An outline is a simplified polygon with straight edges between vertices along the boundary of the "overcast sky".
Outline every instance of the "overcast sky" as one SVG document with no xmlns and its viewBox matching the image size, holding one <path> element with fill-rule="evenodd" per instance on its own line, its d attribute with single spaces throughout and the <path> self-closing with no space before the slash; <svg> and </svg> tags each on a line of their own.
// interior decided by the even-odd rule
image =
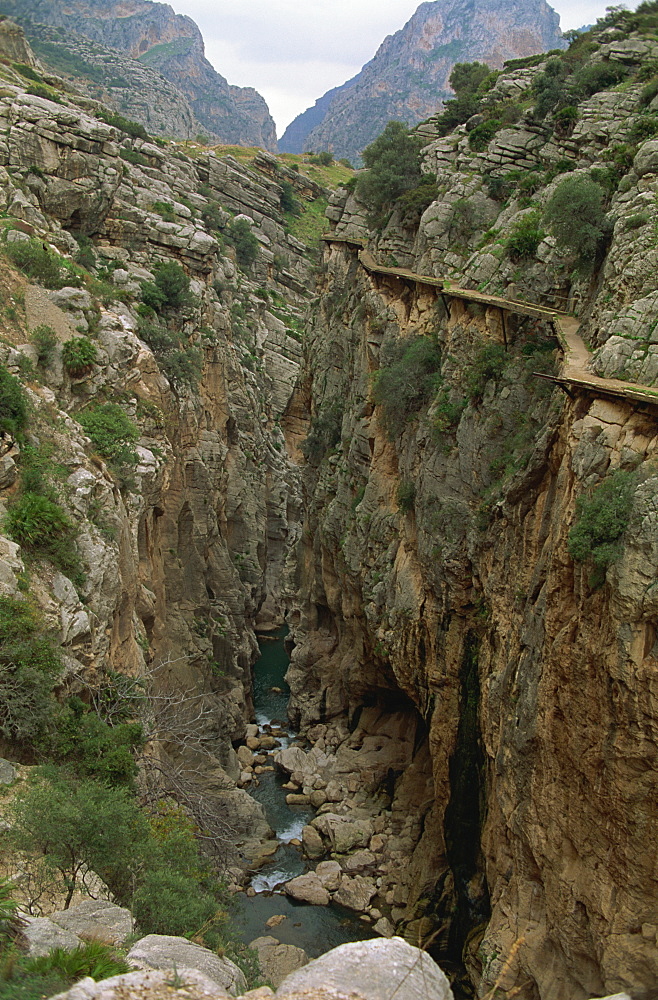
<svg viewBox="0 0 658 1000">
<path fill-rule="evenodd" d="M 255 87 L 264 97 L 276 122 L 279 138 L 292 118 L 310 106 L 325 92 L 354 76 L 373 55 L 386 36 L 402 28 L 418 7 L 420 0 L 167 0 L 176 12 L 189 15 L 198 23 L 205 40 L 207 58 L 231 84 Z M 594 22 L 613 0 L 560 0 L 552 4 L 560 15 L 562 31 Z M 627 6 L 634 8 L 637 2 L 629 2 Z"/>
</svg>

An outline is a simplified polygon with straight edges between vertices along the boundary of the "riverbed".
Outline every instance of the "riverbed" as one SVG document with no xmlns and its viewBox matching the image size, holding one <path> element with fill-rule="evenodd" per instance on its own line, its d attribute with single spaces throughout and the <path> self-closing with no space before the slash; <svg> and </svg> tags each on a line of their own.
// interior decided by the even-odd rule
<svg viewBox="0 0 658 1000">
<path fill-rule="evenodd" d="M 312 866 L 292 840 L 301 839 L 302 828 L 316 815 L 310 806 L 290 806 L 286 802 L 285 778 L 276 771 L 266 771 L 258 776 L 258 785 L 252 784 L 248 791 L 263 805 L 268 822 L 275 832 L 279 846 L 275 854 L 254 876 L 250 885 L 257 893 L 253 896 L 239 895 L 236 916 L 242 939 L 247 943 L 259 936 L 270 935 L 282 942 L 303 948 L 310 957 L 316 957 L 339 944 L 373 937 L 373 932 L 354 912 L 332 904 L 325 907 L 296 902 L 285 895 L 280 887 L 285 882 L 309 870 Z M 284 627 L 270 637 L 259 639 L 261 655 L 254 667 L 254 692 L 255 720 L 262 732 L 268 732 L 266 727 L 281 728 L 286 734 L 275 736 L 282 746 L 288 745 L 298 737 L 290 727 L 287 716 L 289 690 L 284 678 L 289 662 L 284 643 L 288 628 Z M 275 915 L 286 916 L 285 920 L 270 929 L 265 922 Z"/>
</svg>

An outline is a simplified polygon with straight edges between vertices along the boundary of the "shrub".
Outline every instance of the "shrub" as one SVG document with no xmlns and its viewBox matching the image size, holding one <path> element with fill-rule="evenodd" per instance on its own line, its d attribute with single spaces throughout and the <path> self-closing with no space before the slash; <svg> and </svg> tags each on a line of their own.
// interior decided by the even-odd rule
<svg viewBox="0 0 658 1000">
<path fill-rule="evenodd" d="M 27 93 L 55 103 L 62 103 L 61 98 L 53 88 L 36 82 L 27 88 Z"/>
<path fill-rule="evenodd" d="M 51 289 L 61 288 L 66 283 L 62 263 L 57 255 L 47 249 L 39 240 L 31 239 L 12 243 L 5 245 L 5 253 L 16 266 L 29 278 L 35 282 Z"/>
<path fill-rule="evenodd" d="M 309 162 L 315 165 L 326 166 L 330 166 L 333 162 L 333 154 L 327 151 L 323 151 L 317 154 L 313 154 L 309 156 Z"/>
<path fill-rule="evenodd" d="M 432 418 L 432 425 L 435 436 L 450 432 L 458 425 L 465 406 L 465 399 L 459 399 L 455 401 L 450 398 L 449 390 L 444 386 L 438 393 L 433 409 Z"/>
<path fill-rule="evenodd" d="M 487 384 L 492 379 L 497 380 L 502 374 L 509 361 L 508 356 L 503 345 L 495 343 L 491 343 L 480 348 L 472 362 L 464 371 L 464 382 L 466 390 L 471 402 L 476 403 L 482 398 Z"/>
<path fill-rule="evenodd" d="M 419 219 L 423 212 L 438 196 L 438 189 L 435 175 L 424 175 L 422 179 L 418 185 L 408 190 L 398 199 L 397 204 L 400 208 L 405 219 L 414 220 Z"/>
<path fill-rule="evenodd" d="M 120 157 L 125 161 L 135 165 L 146 166 L 150 165 L 148 159 L 138 151 L 131 149 L 122 148 L 120 151 Z"/>
<path fill-rule="evenodd" d="M 140 436 L 139 430 L 118 404 L 109 403 L 91 405 L 77 414 L 77 419 L 100 454 L 116 467 L 136 464 L 139 458 L 132 445 Z"/>
<path fill-rule="evenodd" d="M 534 257 L 540 244 L 545 237 L 545 232 L 541 229 L 539 212 L 528 212 L 515 224 L 506 240 L 506 248 L 511 258 L 515 260 L 528 259 Z"/>
<path fill-rule="evenodd" d="M 26 64 L 18 63 L 13 63 L 12 66 L 19 74 L 25 78 L 39 83 L 43 83 L 43 79 L 39 73 L 32 67 Z"/>
<path fill-rule="evenodd" d="M 126 134 L 136 138 L 140 138 L 147 141 L 150 137 L 144 126 L 136 122 L 127 119 L 119 113 L 115 113 L 102 109 L 97 113 L 97 117 Z"/>
<path fill-rule="evenodd" d="M 80 567 L 75 546 L 76 531 L 74 526 L 62 508 L 57 503 L 45 496 L 31 492 L 23 492 L 9 507 L 5 520 L 5 530 L 10 537 L 28 551 L 45 556 L 64 573 L 72 577 L 74 582 L 80 582 Z"/>
<path fill-rule="evenodd" d="M 301 447 L 304 455 L 311 464 L 318 465 L 329 451 L 333 450 L 340 441 L 344 408 L 342 402 L 336 400 L 324 406 L 312 419 L 310 428 L 307 436 Z"/>
<path fill-rule="evenodd" d="M 218 203 L 214 201 L 210 201 L 201 211 L 201 218 L 208 229 L 215 231 L 219 230 L 223 224 L 224 220 L 224 215 Z"/>
<path fill-rule="evenodd" d="M 27 404 L 22 386 L 19 380 L 8 372 L 6 368 L 0 364 L 0 430 L 6 430 L 13 434 L 25 428 L 28 413 Z"/>
<path fill-rule="evenodd" d="M 61 663 L 58 652 L 45 631 L 33 608 L 27 601 L 0 595 L 0 732 L 5 739 L 28 745 L 40 741 L 53 722 L 55 706 L 51 691 L 61 669 Z"/>
<path fill-rule="evenodd" d="M 491 72 L 490 68 L 486 64 L 475 61 L 471 63 L 456 63 L 453 67 L 449 79 L 450 86 L 459 98 L 470 94 L 475 94 L 480 86 L 489 76 Z"/>
<path fill-rule="evenodd" d="M 418 137 L 413 136 L 402 122 L 390 121 L 380 136 L 364 149 L 362 154 L 366 169 L 358 178 L 356 191 L 359 198 L 369 210 L 374 225 L 382 227 L 398 198 L 420 185 L 422 178 L 420 167 L 420 149 L 423 141 Z"/>
<path fill-rule="evenodd" d="M 142 302 L 156 313 L 168 310 L 177 310 L 190 307 L 195 302 L 190 292 L 190 279 L 180 265 L 174 262 L 163 262 L 156 265 L 153 270 L 154 276 L 154 282 L 146 281 L 141 282 L 141 288 Z"/>
<path fill-rule="evenodd" d="M 77 240 L 79 248 L 75 255 L 76 263 L 87 270 L 91 270 L 96 267 L 97 259 L 93 244 L 88 236 L 78 235 Z"/>
<path fill-rule="evenodd" d="M 248 269 L 257 259 L 259 250 L 259 242 L 253 234 L 249 223 L 244 219 L 236 219 L 229 224 L 226 231 L 226 237 L 235 249 L 237 262 L 240 267 L 244 270 Z"/>
<path fill-rule="evenodd" d="M 43 974 L 53 971 L 58 973 L 70 983 L 75 983 L 86 976 L 98 981 L 130 971 L 128 964 L 113 953 L 112 949 L 98 941 L 90 941 L 70 951 L 60 948 L 52 949 L 48 954 L 25 961 L 24 968 L 27 973 L 38 973 Z"/>
<path fill-rule="evenodd" d="M 555 112 L 554 120 L 557 133 L 562 136 L 569 135 L 578 119 L 579 115 L 577 107 L 572 105 L 568 105 Z"/>
<path fill-rule="evenodd" d="M 75 697 L 70 699 L 65 709 L 61 709 L 58 715 L 56 728 L 43 747 L 49 758 L 64 762 L 80 777 L 97 779 L 113 786 L 122 785 L 131 787 L 137 772 L 133 751 L 144 744 L 141 724 L 125 722 L 110 726 L 92 711 L 79 699 Z"/>
<path fill-rule="evenodd" d="M 569 250 L 577 255 L 582 262 L 594 260 L 607 227 L 607 221 L 602 208 L 603 190 L 600 185 L 583 176 L 567 177 L 559 184 L 547 205 L 544 214 L 544 220 L 555 237 L 558 247 Z"/>
<path fill-rule="evenodd" d="M 497 119 L 490 119 L 476 126 L 469 132 L 468 141 L 471 148 L 476 151 L 484 151 L 487 147 L 490 141 L 503 124 L 501 120 Z"/>
<path fill-rule="evenodd" d="M 594 583 L 601 582 L 606 568 L 621 556 L 622 550 L 622 538 L 629 524 L 636 478 L 632 472 L 616 470 L 587 496 L 579 497 L 576 502 L 576 522 L 569 532 L 568 550 L 574 560 L 589 563 L 594 567 Z"/>
<path fill-rule="evenodd" d="M 401 433 L 408 419 L 430 401 L 436 390 L 439 382 L 441 357 L 439 347 L 431 337 L 420 336 L 409 340 L 401 340 L 382 352 L 379 371 L 373 377 L 373 397 L 375 402 L 383 407 L 385 425 L 392 438 Z"/>
<path fill-rule="evenodd" d="M 597 92 L 617 84 L 623 79 L 627 72 L 619 63 L 603 62 L 591 63 L 582 67 L 574 76 L 574 84 L 576 91 L 586 97 L 590 96 Z"/>
<path fill-rule="evenodd" d="M 70 376 L 80 377 L 87 373 L 95 363 L 97 359 L 97 348 L 87 337 L 81 336 L 68 340 L 63 344 L 62 357 L 63 364 Z"/>
<path fill-rule="evenodd" d="M 296 215 L 300 213 L 300 206 L 298 200 L 295 198 L 293 185 L 288 180 L 281 180 L 280 185 L 281 189 L 280 202 L 281 211 L 291 213 Z"/>
<path fill-rule="evenodd" d="M 414 483 L 407 480 L 402 480 L 398 485 L 396 493 L 396 498 L 399 509 L 403 512 L 408 513 L 414 510 L 416 494 L 416 488 Z"/>
<path fill-rule="evenodd" d="M 127 891 L 140 862 L 140 849 L 147 836 L 147 823 L 137 804 L 125 789 L 108 787 L 97 782 L 72 778 L 59 769 L 51 767 L 38 770 L 33 779 L 14 801 L 12 834 L 21 850 L 39 852 L 50 870 L 58 874 L 66 894 L 65 909 L 69 906 L 74 893 L 87 869 L 94 871 L 116 892 Z"/>
<path fill-rule="evenodd" d="M 133 914 L 141 930 L 145 933 L 180 935 L 199 931 L 218 911 L 218 902 L 210 893 L 202 891 L 195 880 L 175 872 L 161 869 L 147 872 L 143 884 L 134 894 L 132 905 Z"/>
<path fill-rule="evenodd" d="M 173 205 L 168 202 L 156 201 L 151 204 L 151 209 L 162 217 L 164 221 L 171 222 L 176 222 L 176 214 Z"/>
<path fill-rule="evenodd" d="M 55 351 L 58 341 L 57 335 L 53 329 L 45 324 L 41 324 L 34 329 L 30 335 L 30 340 L 37 350 L 37 364 L 44 368 L 48 368 L 54 359 Z"/>
</svg>

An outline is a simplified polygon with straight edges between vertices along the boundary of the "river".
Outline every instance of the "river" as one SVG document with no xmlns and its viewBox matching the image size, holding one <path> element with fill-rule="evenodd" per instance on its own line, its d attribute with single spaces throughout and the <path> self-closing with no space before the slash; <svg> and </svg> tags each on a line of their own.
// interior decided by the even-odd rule
<svg viewBox="0 0 658 1000">
<path fill-rule="evenodd" d="M 250 792 L 264 807 L 267 819 L 279 842 L 278 850 L 253 878 L 251 885 L 256 891 L 255 897 L 239 896 L 237 918 L 241 938 L 247 943 L 259 936 L 270 935 L 287 944 L 293 944 L 304 949 L 310 957 L 316 957 L 339 944 L 373 937 L 373 932 L 354 912 L 335 905 L 324 907 L 299 903 L 287 897 L 279 887 L 286 881 L 309 870 L 311 866 L 299 847 L 292 844 L 291 840 L 300 839 L 302 828 L 314 817 L 315 811 L 309 806 L 290 806 L 285 802 L 286 791 L 282 786 L 285 778 L 276 771 L 268 771 L 258 776 L 259 784 L 251 787 Z M 283 642 L 288 630 L 285 626 L 271 637 L 259 640 L 261 655 L 254 667 L 254 693 L 255 719 L 261 731 L 270 726 L 283 728 L 287 735 L 277 737 L 280 745 L 286 746 L 298 736 L 291 728 L 287 718 L 289 690 L 284 678 L 289 662 Z M 282 915 L 287 918 L 272 929 L 265 923 L 273 915 Z"/>
</svg>

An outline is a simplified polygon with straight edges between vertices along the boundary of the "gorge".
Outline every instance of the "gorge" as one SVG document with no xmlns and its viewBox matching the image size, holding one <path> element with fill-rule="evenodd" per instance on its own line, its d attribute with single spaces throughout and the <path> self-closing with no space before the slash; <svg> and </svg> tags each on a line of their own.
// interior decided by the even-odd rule
<svg viewBox="0 0 658 1000">
<path fill-rule="evenodd" d="M 634 14 L 617 11 L 559 55 L 516 60 L 477 85 L 477 107 L 460 124 L 435 115 L 420 126 L 422 170 L 437 177 L 429 199 L 393 198 L 378 219 L 351 171 L 311 177 L 309 161 L 144 138 L 106 120 L 95 104 L 42 70 L 15 24 L 0 21 L 2 266 L 0 572 L 2 684 L 37 685 L 13 647 L 12 621 L 26 622 L 27 639 L 56 645 L 58 669 L 36 711 L 17 704 L 0 718 L 3 754 L 20 769 L 10 792 L 20 797 L 61 706 L 79 720 L 115 704 L 115 689 L 141 692 L 120 723 L 142 710 L 136 791 L 149 804 L 172 797 L 219 851 L 231 889 L 245 888 L 272 852 L 272 831 L 251 787 L 257 754 L 273 752 L 294 801 L 311 809 L 299 837 L 316 886 L 363 917 L 368 934 L 397 934 L 428 949 L 454 976 L 454 994 L 576 1000 L 625 991 L 638 1000 L 653 996 L 658 965 L 655 855 L 656 683 L 656 301 L 658 150 L 656 4 Z M 291 721 L 306 741 L 295 746 L 262 745 L 251 732 L 257 637 L 287 624 Z M 592 251 L 580 252 L 572 228 L 555 226 L 550 215 L 563 184 L 594 199 L 599 225 Z M 3 869 L 36 913 L 50 904 L 30 898 L 29 859 L 4 847 Z M 91 766 L 57 743 L 61 767 Z"/>
</svg>

